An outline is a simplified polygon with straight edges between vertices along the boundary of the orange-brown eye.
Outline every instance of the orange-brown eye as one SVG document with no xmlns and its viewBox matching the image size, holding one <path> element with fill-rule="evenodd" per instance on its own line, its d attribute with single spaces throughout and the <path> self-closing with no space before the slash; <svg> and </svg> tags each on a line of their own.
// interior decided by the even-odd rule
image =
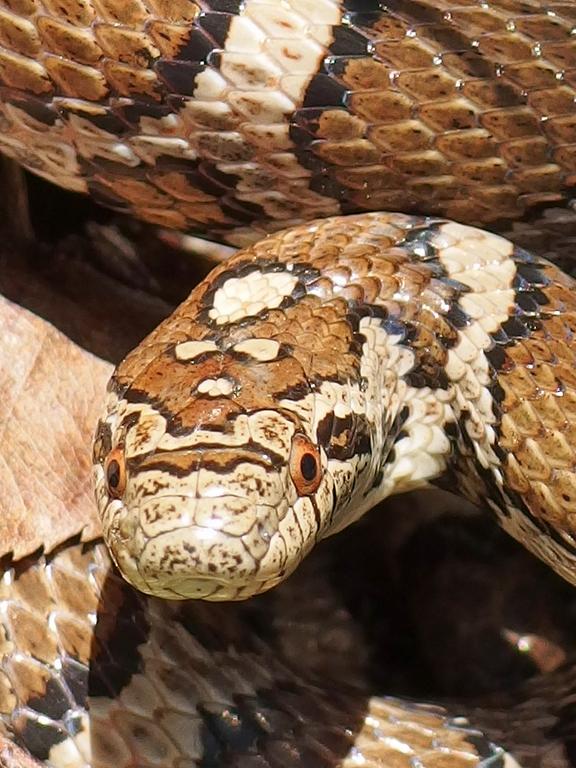
<svg viewBox="0 0 576 768">
<path fill-rule="evenodd" d="M 308 438 L 301 434 L 297 434 L 293 436 L 289 465 L 290 474 L 299 495 L 304 496 L 313 494 L 318 488 L 322 479 L 322 471 L 320 453 L 317 447 Z"/>
<path fill-rule="evenodd" d="M 115 448 L 110 453 L 106 459 L 105 464 L 105 472 L 109 495 L 115 498 L 121 497 L 124 492 L 126 484 L 126 476 L 123 452 L 120 448 Z"/>
</svg>

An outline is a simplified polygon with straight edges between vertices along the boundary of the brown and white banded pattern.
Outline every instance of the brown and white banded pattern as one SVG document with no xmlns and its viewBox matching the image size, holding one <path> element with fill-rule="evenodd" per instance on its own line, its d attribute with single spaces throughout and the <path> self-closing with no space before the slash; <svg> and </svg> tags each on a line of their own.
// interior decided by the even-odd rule
<svg viewBox="0 0 576 768">
<path fill-rule="evenodd" d="M 33 171 L 68 188 L 91 193 L 97 200 L 155 223 L 210 234 L 242 246 L 264 232 L 339 213 L 384 210 L 446 216 L 469 224 L 497 226 L 570 199 L 576 180 L 576 19 L 572 0 L 495 0 L 479 3 L 462 0 L 208 0 L 134 0 L 128 4 L 112 0 L 0 0 L 0 147 Z"/>
<path fill-rule="evenodd" d="M 3 641 L 0 668 L 0 765 L 11 768 L 201 768 L 208 765 L 220 768 L 284 768 L 288 765 L 333 768 L 381 768 L 385 766 L 437 768 L 439 764 L 451 768 L 519 768 L 516 760 L 461 716 L 450 716 L 444 708 L 373 696 L 363 653 L 333 639 L 346 632 L 352 618 L 331 591 L 325 560 L 317 561 L 310 573 L 299 572 L 292 582 L 265 596 L 258 604 L 208 605 L 199 601 L 179 602 L 148 598 L 130 588 L 112 569 L 104 544 L 82 546 L 71 542 L 49 557 L 32 557 L 5 571 L 1 587 L 0 625 Z M 295 663 L 301 653 L 302 635 L 295 627 L 312 617 L 326 630 L 326 637 L 308 645 L 305 663 Z M 528 718 L 520 711 L 509 720 L 521 728 Z M 266 623 L 266 633 L 250 632 L 255 622 Z M 304 589 L 308 597 L 304 612 L 299 597 Z"/>
<path fill-rule="evenodd" d="M 95 451 L 98 501 L 111 554 L 128 580 L 143 591 L 167 598 L 201 597 L 216 600 L 241 599 L 273 587 L 289 575 L 318 540 L 344 528 L 386 496 L 432 483 L 445 484 L 477 503 L 489 503 L 503 527 L 570 581 L 576 582 L 574 528 L 576 497 L 572 427 L 576 392 L 574 336 L 576 299 L 572 281 L 553 266 L 522 251 L 501 237 L 446 221 L 377 213 L 318 221 L 274 235 L 239 253 L 209 276 L 165 323 L 120 365 L 111 383 L 108 412 L 100 424 Z"/>
</svg>

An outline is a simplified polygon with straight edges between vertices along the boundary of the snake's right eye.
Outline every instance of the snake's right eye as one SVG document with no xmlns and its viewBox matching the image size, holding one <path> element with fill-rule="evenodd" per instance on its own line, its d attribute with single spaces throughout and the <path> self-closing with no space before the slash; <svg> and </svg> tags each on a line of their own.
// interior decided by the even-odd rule
<svg viewBox="0 0 576 768">
<path fill-rule="evenodd" d="M 126 473 L 123 453 L 121 449 L 115 448 L 108 456 L 105 462 L 105 474 L 109 495 L 115 498 L 120 498 L 124 492 L 126 484 Z"/>
</svg>

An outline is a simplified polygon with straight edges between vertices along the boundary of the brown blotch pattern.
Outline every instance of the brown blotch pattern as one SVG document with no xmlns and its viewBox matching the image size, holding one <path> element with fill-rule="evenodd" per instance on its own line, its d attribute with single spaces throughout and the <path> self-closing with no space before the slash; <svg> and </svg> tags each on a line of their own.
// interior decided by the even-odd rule
<svg viewBox="0 0 576 768">
<path fill-rule="evenodd" d="M 358 325 L 366 307 L 379 306 L 384 314 L 400 316 L 411 328 L 410 346 L 416 354 L 417 367 L 430 386 L 440 384 L 447 346 L 455 342 L 455 331 L 443 316 L 448 306 L 457 299 L 458 291 L 434 278 L 429 265 L 413 260 L 398 244 L 418 221 L 379 214 L 367 221 L 362 217 L 328 220 L 269 238 L 243 251 L 212 272 L 210 280 L 197 287 L 166 323 L 161 324 L 117 369 L 112 386 L 121 397 L 128 386 L 127 398 L 132 402 L 147 401 L 165 415 L 176 430 L 192 429 L 200 423 L 222 430 L 231 418 L 244 410 L 274 409 L 282 396 L 299 398 L 322 381 L 359 382 L 362 339 L 358 334 Z M 215 289 L 237 270 L 245 271 L 252 263 L 255 271 L 288 263 L 301 270 L 294 293 L 299 297 L 286 299 L 285 306 L 236 323 L 214 324 L 208 316 Z M 234 345 L 251 338 L 272 339 L 280 343 L 280 352 L 276 360 L 263 363 L 234 354 Z M 186 362 L 175 358 L 175 345 L 187 341 L 211 340 L 219 349 Z M 197 390 L 202 381 L 223 378 L 232 383 L 230 397 L 201 396 Z M 396 295 L 425 297 L 429 309 L 423 309 L 415 302 L 395 301 Z"/>
</svg>

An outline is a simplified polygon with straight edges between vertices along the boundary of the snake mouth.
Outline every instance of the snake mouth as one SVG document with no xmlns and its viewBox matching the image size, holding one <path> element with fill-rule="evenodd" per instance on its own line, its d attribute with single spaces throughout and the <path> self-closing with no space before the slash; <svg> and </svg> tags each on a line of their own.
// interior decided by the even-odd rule
<svg viewBox="0 0 576 768">
<path fill-rule="evenodd" d="M 296 566 L 301 558 L 292 565 L 293 556 L 286 544 L 282 529 L 282 502 L 275 506 L 259 504 L 242 497 L 229 495 L 212 498 L 156 497 L 153 507 L 133 507 L 114 500 L 109 506 L 106 539 L 113 558 L 124 578 L 140 591 L 159 597 L 171 599 L 241 600 L 269 589 L 284 579 Z"/>
<path fill-rule="evenodd" d="M 264 578 L 257 578 L 251 574 L 242 579 L 228 580 L 211 575 L 203 575 L 199 573 L 170 573 L 148 572 L 144 562 L 127 561 L 126 557 L 113 553 L 114 558 L 125 579 L 141 592 L 168 600 L 204 600 L 216 602 L 244 600 L 267 591 L 285 579 L 286 572 L 282 571 Z"/>
<path fill-rule="evenodd" d="M 282 581 L 284 576 L 280 575 L 275 579 L 264 581 L 252 579 L 248 580 L 244 583 L 233 584 L 217 579 L 195 575 L 189 577 L 166 579 L 153 583 L 147 580 L 136 585 L 141 591 L 164 599 L 177 600 L 200 600 L 214 602 L 226 602 L 246 600 L 272 588 Z"/>
</svg>

